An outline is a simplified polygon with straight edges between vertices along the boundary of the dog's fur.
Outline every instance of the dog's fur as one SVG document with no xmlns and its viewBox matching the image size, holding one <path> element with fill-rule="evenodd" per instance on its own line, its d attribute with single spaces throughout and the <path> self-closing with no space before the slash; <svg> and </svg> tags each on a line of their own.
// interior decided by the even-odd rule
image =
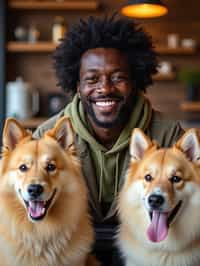
<svg viewBox="0 0 200 266">
<path fill-rule="evenodd" d="M 140 129 L 135 129 L 132 134 L 130 146 L 131 161 L 122 190 L 119 196 L 118 206 L 121 223 L 118 236 L 118 243 L 127 266 L 200 266 L 200 159 L 200 143 L 197 130 L 193 129 L 188 130 L 173 147 L 167 148 L 158 148 L 156 144 L 149 139 Z M 181 201 L 181 206 L 173 219 L 169 222 L 172 211 Z M 153 213 L 153 218 L 149 215 Z"/>
<path fill-rule="evenodd" d="M 37 140 L 32 139 L 32 134 L 28 132 L 14 119 L 7 119 L 3 133 L 3 149 L 1 165 L 0 196 L 0 266 L 75 266 L 96 265 L 96 261 L 88 257 L 93 241 L 93 231 L 88 213 L 87 195 L 87 191 L 80 168 L 80 165 L 75 152 L 73 133 L 70 122 L 66 117 L 57 122 L 54 128 L 47 132 L 41 139 Z M 45 205 L 50 198 L 49 207 Z M 29 185 L 36 185 L 32 187 Z"/>
</svg>

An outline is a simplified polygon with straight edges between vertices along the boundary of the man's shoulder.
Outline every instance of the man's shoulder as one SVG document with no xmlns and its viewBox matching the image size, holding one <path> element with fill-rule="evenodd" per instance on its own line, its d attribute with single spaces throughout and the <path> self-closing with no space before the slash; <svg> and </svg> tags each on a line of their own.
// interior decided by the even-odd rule
<svg viewBox="0 0 200 266">
<path fill-rule="evenodd" d="M 153 111 L 153 113 L 151 121 L 147 130 L 147 134 L 153 139 L 154 139 L 162 146 L 169 146 L 173 144 L 183 133 L 184 131 L 181 126 L 179 122 L 179 121 L 172 119 L 168 117 L 164 114 L 158 111 Z"/>
<path fill-rule="evenodd" d="M 46 131 L 52 128 L 55 124 L 57 120 L 63 116 L 64 116 L 64 109 L 57 114 L 48 119 L 43 123 L 39 126 L 38 127 L 33 133 L 33 137 L 36 138 L 41 138 L 45 131 Z"/>
<path fill-rule="evenodd" d="M 149 125 L 151 127 L 155 127 L 159 126 L 158 127 L 162 126 L 164 128 L 170 127 L 178 125 L 180 126 L 180 122 L 177 120 L 173 119 L 169 117 L 163 113 L 159 111 L 154 110 L 153 113 L 151 121 Z"/>
</svg>

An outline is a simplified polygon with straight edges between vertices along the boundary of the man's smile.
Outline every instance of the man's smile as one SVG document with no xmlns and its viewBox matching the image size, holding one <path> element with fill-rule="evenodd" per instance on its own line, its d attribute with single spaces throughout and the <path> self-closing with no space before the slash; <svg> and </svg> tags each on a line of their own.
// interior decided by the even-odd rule
<svg viewBox="0 0 200 266">
<path fill-rule="evenodd" d="M 117 103 L 114 101 L 101 101 L 103 102 L 99 101 L 101 102 L 95 102 L 96 105 L 102 107 L 102 106 L 105 107 L 105 106 L 109 107 L 110 106 L 111 107 Z"/>
<path fill-rule="evenodd" d="M 118 108 L 119 104 L 121 101 L 121 99 L 114 98 L 114 99 L 109 98 L 107 99 L 103 98 L 105 99 L 100 99 L 92 100 L 91 102 L 93 106 L 94 109 L 97 109 L 102 112 L 107 112 L 105 113 L 111 112 Z"/>
</svg>

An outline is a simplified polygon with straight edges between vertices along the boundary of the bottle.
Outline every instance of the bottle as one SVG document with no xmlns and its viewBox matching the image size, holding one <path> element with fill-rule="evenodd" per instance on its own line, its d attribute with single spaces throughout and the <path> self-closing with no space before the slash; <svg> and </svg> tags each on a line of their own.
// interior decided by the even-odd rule
<svg viewBox="0 0 200 266">
<path fill-rule="evenodd" d="M 66 25 L 63 17 L 59 16 L 56 16 L 54 20 L 52 31 L 52 38 L 53 42 L 58 43 L 59 43 L 59 41 L 63 38 L 66 31 Z"/>
<path fill-rule="evenodd" d="M 31 25 L 29 28 L 28 33 L 28 41 L 32 43 L 34 43 L 38 41 L 40 34 L 40 33 L 36 26 L 35 25 Z"/>
</svg>

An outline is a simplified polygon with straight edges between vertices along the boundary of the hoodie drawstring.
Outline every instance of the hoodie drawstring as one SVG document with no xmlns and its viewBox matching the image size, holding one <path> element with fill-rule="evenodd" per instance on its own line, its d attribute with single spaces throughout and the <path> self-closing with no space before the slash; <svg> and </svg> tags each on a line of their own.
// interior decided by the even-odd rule
<svg viewBox="0 0 200 266">
<path fill-rule="evenodd" d="M 105 166 L 105 159 L 102 151 L 99 151 L 100 163 L 100 169 L 99 186 L 99 195 L 98 199 L 100 203 L 102 199 L 103 189 L 104 175 L 103 170 Z M 114 199 L 117 195 L 118 191 L 119 175 L 119 161 L 120 153 L 118 152 L 116 156 L 115 164 L 115 168 L 114 183 Z"/>
<path fill-rule="evenodd" d="M 118 188 L 119 174 L 119 159 L 120 153 L 118 152 L 116 156 L 116 161 L 115 166 L 116 164 L 115 173 L 115 178 L 114 193 L 114 198 L 116 198 L 118 192 Z"/>
<path fill-rule="evenodd" d="M 100 203 L 102 199 L 103 185 L 103 177 L 104 161 L 104 156 L 102 155 L 102 151 L 99 151 L 100 155 L 100 170 L 99 185 L 99 197 L 98 199 Z"/>
</svg>

